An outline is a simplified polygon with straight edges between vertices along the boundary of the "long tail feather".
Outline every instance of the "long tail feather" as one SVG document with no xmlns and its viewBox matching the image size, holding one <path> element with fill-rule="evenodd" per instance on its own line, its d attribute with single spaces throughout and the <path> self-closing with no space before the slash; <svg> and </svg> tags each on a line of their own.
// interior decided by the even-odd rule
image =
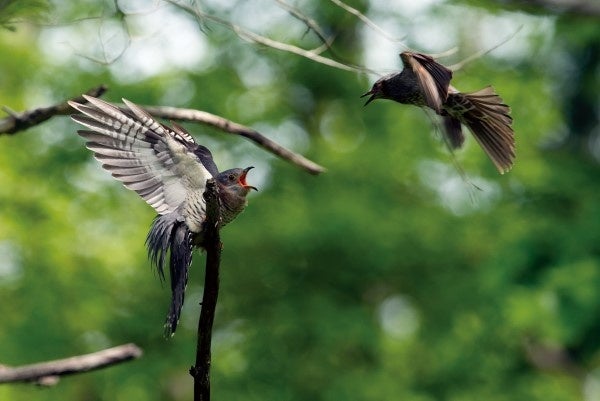
<svg viewBox="0 0 600 401">
<path fill-rule="evenodd" d="M 164 215 L 159 215 L 154 220 L 146 241 L 150 260 L 156 268 L 161 279 L 165 280 L 165 273 L 167 254 L 169 254 L 169 268 L 172 297 L 165 324 L 165 337 L 170 337 L 175 333 L 184 301 L 184 296 L 188 278 L 188 273 L 192 258 L 192 234 L 184 223 L 180 221 L 175 213 Z"/>
<path fill-rule="evenodd" d="M 175 333 L 179 320 L 184 301 L 185 290 L 187 285 L 189 269 L 192 261 L 192 236 L 190 231 L 185 224 L 181 223 L 174 230 L 171 241 L 170 266 L 172 297 L 171 303 L 165 324 L 165 337 L 170 337 Z"/>
<path fill-rule="evenodd" d="M 455 149 L 459 148 L 463 145 L 464 141 L 464 136 L 462 133 L 462 129 L 460 120 L 447 116 L 442 117 L 443 127 L 443 134 L 447 137 L 447 142 L 451 149 Z"/>
<path fill-rule="evenodd" d="M 512 128 L 512 119 L 510 115 L 510 109 L 494 91 L 493 87 L 489 86 L 479 91 L 471 93 L 454 93 L 449 97 L 447 110 L 450 115 L 467 125 L 477 141 L 490 158 L 499 172 L 503 174 L 512 168 L 515 158 L 515 147 L 514 132 Z"/>
</svg>

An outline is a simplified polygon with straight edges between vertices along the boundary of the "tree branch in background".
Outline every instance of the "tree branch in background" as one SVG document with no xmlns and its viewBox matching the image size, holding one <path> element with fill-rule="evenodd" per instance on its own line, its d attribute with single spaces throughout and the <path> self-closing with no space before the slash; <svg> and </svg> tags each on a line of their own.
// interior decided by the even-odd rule
<svg viewBox="0 0 600 401">
<path fill-rule="evenodd" d="M 365 68 L 342 63 L 320 55 L 321 48 L 310 50 L 304 49 L 297 46 L 271 39 L 246 29 L 229 21 L 225 20 L 214 15 L 209 14 L 191 6 L 174 0 L 165 0 L 169 3 L 193 16 L 201 21 L 208 20 L 223 26 L 232 31 L 240 38 L 275 49 L 298 55 L 306 58 L 321 64 L 347 71 L 359 73 L 366 73 L 373 72 Z"/>
<path fill-rule="evenodd" d="M 331 38 L 327 38 L 323 30 L 315 20 L 309 17 L 303 13 L 297 8 L 287 3 L 283 0 L 276 0 L 277 3 L 291 15 L 304 23 L 307 27 L 308 31 L 313 31 L 322 43 L 322 51 L 312 50 L 318 53 L 320 53 L 326 49 L 332 51 L 331 46 L 333 39 Z"/>
<path fill-rule="evenodd" d="M 302 168 L 312 174 L 317 174 L 327 171 L 324 167 L 280 145 L 250 128 L 210 113 L 192 109 L 182 109 L 160 106 L 145 106 L 144 108 L 151 114 L 157 117 L 174 120 L 197 122 L 212 126 L 224 132 L 245 137 L 269 152 Z M 39 108 L 18 113 L 5 108 L 10 116 L 0 120 L 0 134 L 14 134 L 40 124 L 57 115 L 70 115 L 73 111 L 66 101 L 49 107 Z M 86 94 L 97 98 L 107 91 L 107 86 L 101 85 L 99 87 L 89 90 Z M 87 102 L 83 97 L 79 96 L 69 100 L 81 103 Z"/>
<path fill-rule="evenodd" d="M 406 49 L 410 49 L 403 42 L 404 38 L 395 38 L 389 34 L 362 13 L 356 9 L 348 5 L 340 0 L 332 0 L 330 1 L 347 12 L 355 16 L 359 19 L 365 24 L 388 40 L 392 42 L 396 42 L 403 46 Z"/>
<path fill-rule="evenodd" d="M 154 116 L 166 119 L 202 123 L 219 129 L 227 133 L 238 135 L 248 139 L 264 149 L 304 169 L 312 174 L 318 174 L 326 171 L 326 169 L 301 155 L 293 152 L 275 142 L 256 131 L 250 128 L 210 113 L 198 110 L 159 106 L 143 106 L 144 109 Z"/>
<path fill-rule="evenodd" d="M 497 0 L 496 2 L 501 5 L 513 5 L 521 9 L 534 8 L 542 8 L 546 12 L 554 15 L 561 14 L 568 14 L 580 16 L 590 17 L 594 18 L 600 16 L 600 2 L 587 0 L 503 0 Z"/>
<path fill-rule="evenodd" d="M 0 383 L 23 382 L 35 382 L 40 385 L 44 385 L 48 386 L 56 384 L 61 376 L 85 372 L 106 367 L 134 359 L 139 358 L 143 353 L 141 349 L 133 343 L 123 345 L 88 354 L 76 356 L 64 359 L 45 362 L 18 367 L 0 367 Z"/>
<path fill-rule="evenodd" d="M 456 71 L 461 69 L 467 64 L 485 55 L 490 53 L 494 50 L 509 42 L 511 40 L 522 30 L 523 26 L 524 25 L 520 25 L 515 31 L 510 34 L 504 39 L 497 44 L 490 48 L 489 49 L 481 50 L 471 55 L 464 59 L 459 62 L 447 67 L 453 71 Z"/>
<path fill-rule="evenodd" d="M 12 134 L 29 129 L 44 122 L 54 116 L 59 115 L 67 115 L 72 113 L 73 109 L 68 104 L 66 100 L 64 102 L 47 107 L 39 108 L 18 113 L 11 110 L 4 106 L 3 108 L 10 116 L 0 120 L 0 134 Z M 98 97 L 107 91 L 107 86 L 101 85 L 86 92 L 85 94 L 94 97 Z M 74 101 L 80 103 L 88 103 L 81 95 L 67 100 Z"/>
<path fill-rule="evenodd" d="M 219 288 L 219 273 L 222 245 L 219 232 L 221 218 L 217 184 L 213 178 L 207 181 L 206 189 L 203 195 L 206 201 L 206 227 L 204 247 L 206 251 L 206 260 L 204 289 L 198 326 L 196 358 L 195 365 L 190 368 L 190 373 L 194 380 L 194 401 L 210 401 L 210 376 L 212 331 Z"/>
</svg>

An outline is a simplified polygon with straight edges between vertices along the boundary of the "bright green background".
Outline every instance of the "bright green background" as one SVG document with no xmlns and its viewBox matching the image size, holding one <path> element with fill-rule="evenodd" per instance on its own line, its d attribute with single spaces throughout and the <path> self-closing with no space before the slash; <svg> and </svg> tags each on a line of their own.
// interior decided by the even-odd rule
<svg viewBox="0 0 600 401">
<path fill-rule="evenodd" d="M 405 9 L 409 2 L 350 2 L 409 45 L 428 52 L 441 52 L 457 44 L 459 51 L 443 61 L 452 63 L 500 42 L 522 24 L 523 28 L 510 42 L 455 73 L 454 85 L 468 92 L 492 83 L 513 111 L 518 157 L 513 171 L 501 177 L 471 137 L 456 157 L 469 179 L 482 188 L 480 192 L 462 178 L 422 110 L 381 100 L 363 108 L 362 95 L 376 78 L 327 67 L 291 54 L 248 44 L 221 27 L 197 22 L 164 2 L 119 2 L 123 13 L 115 13 L 115 2 L 47 2 L 37 1 L 0 2 L 0 103 L 17 110 L 52 104 L 105 82 L 110 88 L 105 99 L 198 108 L 249 125 L 326 166 L 329 172 L 315 178 L 242 140 L 198 125 L 186 125 L 200 142 L 210 147 L 220 168 L 255 165 L 249 181 L 260 187 L 244 213 L 222 232 L 224 244 L 220 296 L 215 325 L 212 386 L 214 400 L 402 400 L 407 401 L 600 400 L 600 138 L 598 134 L 600 19 L 541 9 L 502 9 L 493 1 L 438 2 Z M 154 214 L 150 207 L 99 168 L 68 118 L 59 117 L 28 131 L 0 137 L 0 364 L 19 365 L 95 351 L 131 341 L 145 349 L 143 359 L 107 369 L 65 378 L 49 390 L 27 385 L 0 385 L 0 400 L 191 400 L 192 381 L 187 372 L 194 360 L 198 303 L 201 295 L 203 256 L 196 253 L 181 325 L 174 339 L 166 341 L 161 332 L 170 294 L 148 264 L 143 241 Z M 294 2 L 335 38 L 335 56 L 384 73 L 401 66 L 396 54 L 404 48 L 371 30 L 354 17 L 325 0 Z M 203 8 L 277 39 L 308 47 L 319 46 L 318 39 L 272 1 L 231 1 L 224 5 L 209 0 Z M 124 50 L 118 60 L 103 65 L 84 57 L 115 57 Z M 384 66 L 378 48 L 392 49 Z M 186 41 L 192 36 L 205 45 L 203 50 Z M 167 9 L 169 21 L 154 17 Z"/>
</svg>

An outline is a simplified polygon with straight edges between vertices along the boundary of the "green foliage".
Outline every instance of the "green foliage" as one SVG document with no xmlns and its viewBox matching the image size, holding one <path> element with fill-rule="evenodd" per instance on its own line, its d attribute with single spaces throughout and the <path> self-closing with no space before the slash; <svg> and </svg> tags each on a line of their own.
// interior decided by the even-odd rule
<svg viewBox="0 0 600 401">
<path fill-rule="evenodd" d="M 221 169 L 254 164 L 248 181 L 260 187 L 244 213 L 223 230 L 224 251 L 213 350 L 213 392 L 215 400 L 454 400 L 594 400 L 599 363 L 600 297 L 600 190 L 597 141 L 592 132 L 574 132 L 564 109 L 578 93 L 556 92 L 567 85 L 579 65 L 570 52 L 570 39 L 582 50 L 600 36 L 599 25 L 563 18 L 553 25 L 555 36 L 513 39 L 529 50 L 505 61 L 488 55 L 455 74 L 455 86 L 470 92 L 491 83 L 512 109 L 517 140 L 517 163 L 512 172 L 500 177 L 472 138 L 453 158 L 444 149 L 424 112 L 382 100 L 365 107 L 360 96 L 373 80 L 323 66 L 297 56 L 251 45 L 220 28 L 192 32 L 203 42 L 170 59 L 139 52 L 140 42 L 154 51 L 167 51 L 163 35 L 143 35 L 149 16 L 125 6 L 117 13 L 108 3 L 72 5 L 53 11 L 52 20 L 64 21 L 88 15 L 107 15 L 54 30 L 34 28 L 0 32 L 0 102 L 17 110 L 49 104 L 106 82 L 110 101 L 125 97 L 139 104 L 165 104 L 209 111 L 254 127 L 326 166 L 329 172 L 315 178 L 241 139 L 189 124 L 185 126 L 212 151 Z M 17 365 L 80 354 L 131 341 L 145 349 L 141 360 L 99 371 L 68 377 L 51 389 L 9 385 L 0 386 L 0 399 L 138 400 L 191 399 L 192 381 L 187 371 L 193 362 L 204 258 L 196 253 L 180 327 L 173 340 L 162 339 L 162 325 L 169 299 L 168 288 L 149 267 L 143 243 L 154 212 L 102 170 L 75 134 L 76 124 L 60 116 L 36 128 L 10 136 L 0 135 L 0 342 L 0 364 Z M 364 25 L 332 4 L 312 2 L 304 9 L 338 37 L 336 52 L 355 63 L 364 62 L 366 50 Z M 82 58 L 101 48 L 96 42 L 80 46 L 81 37 L 95 42 L 106 28 L 140 30 L 120 60 L 106 66 Z M 266 32 L 303 44 L 302 29 L 273 17 Z M 564 366 L 540 363 L 540 359 L 555 350 L 567 356 Z M 598 88 L 597 74 L 585 70 L 577 87 Z M 165 66 L 149 74 L 140 65 L 153 63 Z M 460 176 L 455 161 L 482 191 Z M 423 22 L 443 12 L 424 9 Z M 190 19 L 169 9 L 179 25 Z M 373 1 L 373 15 L 386 14 Z M 368 65 L 383 72 L 395 66 Z M 197 52 L 202 55 L 194 62 L 184 63 Z M 448 31 L 458 23 L 445 20 Z M 390 9 L 388 17 L 401 18 Z"/>
<path fill-rule="evenodd" d="M 23 20 L 38 21 L 42 20 L 50 8 L 49 2 L 46 0 L 2 0 L 0 3 L 0 27 L 9 30 L 16 30 L 15 25 Z"/>
</svg>

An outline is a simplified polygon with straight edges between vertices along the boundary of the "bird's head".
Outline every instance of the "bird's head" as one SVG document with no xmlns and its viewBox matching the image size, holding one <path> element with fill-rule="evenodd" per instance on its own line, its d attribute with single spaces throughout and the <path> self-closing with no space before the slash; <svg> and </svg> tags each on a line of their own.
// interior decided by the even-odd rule
<svg viewBox="0 0 600 401">
<path fill-rule="evenodd" d="M 387 93 L 387 81 L 388 77 L 383 77 L 376 81 L 368 92 L 364 93 L 360 98 L 371 95 L 367 100 L 364 106 L 368 105 L 371 102 L 376 99 L 383 98 L 388 98 Z"/>
<path fill-rule="evenodd" d="M 252 166 L 244 169 L 240 168 L 236 168 L 224 171 L 218 174 L 217 180 L 221 188 L 227 191 L 232 192 L 236 194 L 241 197 L 245 197 L 249 192 L 251 190 L 257 190 L 257 188 L 253 186 L 247 184 L 246 180 L 247 172 L 253 168 Z"/>
</svg>

